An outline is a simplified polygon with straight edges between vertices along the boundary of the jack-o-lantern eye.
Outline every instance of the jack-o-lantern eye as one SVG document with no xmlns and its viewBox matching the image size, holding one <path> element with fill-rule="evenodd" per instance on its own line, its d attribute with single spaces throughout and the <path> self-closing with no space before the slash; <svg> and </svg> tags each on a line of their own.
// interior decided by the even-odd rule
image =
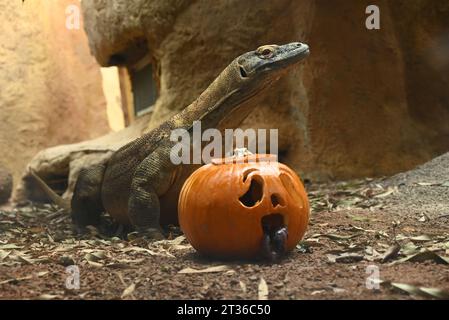
<svg viewBox="0 0 449 320">
<path fill-rule="evenodd" d="M 259 170 L 255 168 L 251 168 L 249 169 L 245 171 L 244 170 L 243 176 L 243 180 L 242 178 L 243 183 L 245 183 L 249 175 L 253 172 L 258 171 Z"/>
<path fill-rule="evenodd" d="M 251 179 L 250 185 L 248 189 L 239 199 L 240 203 L 244 205 L 246 207 L 255 207 L 262 201 L 263 195 L 264 182 L 262 178 L 259 176 L 253 176 L 249 179 Z"/>
<path fill-rule="evenodd" d="M 280 206 L 282 207 L 286 205 L 285 204 L 284 199 L 279 195 L 281 194 L 273 193 L 270 197 L 273 208 L 277 208 L 275 207 Z"/>
</svg>

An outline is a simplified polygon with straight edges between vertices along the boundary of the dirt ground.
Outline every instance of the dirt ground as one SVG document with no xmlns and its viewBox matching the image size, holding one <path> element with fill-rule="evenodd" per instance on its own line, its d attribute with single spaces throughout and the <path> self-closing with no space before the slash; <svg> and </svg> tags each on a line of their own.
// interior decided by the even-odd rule
<svg viewBox="0 0 449 320">
<path fill-rule="evenodd" d="M 268 299 L 449 299 L 449 155 L 445 155 L 410 172 L 387 179 L 353 181 L 323 184 L 306 183 L 312 209 L 311 220 L 307 234 L 297 248 L 278 264 L 270 264 L 259 261 L 218 261 L 202 257 L 190 246 L 177 228 L 170 228 L 171 239 L 149 244 L 137 238 L 127 241 L 102 235 L 92 228 L 89 235 L 77 236 L 72 232 L 69 216 L 49 205 L 28 205 L 15 208 L 4 207 L 0 212 L 0 299 Z M 66 267 L 75 264 L 79 270 L 79 289 L 75 288 Z"/>
</svg>

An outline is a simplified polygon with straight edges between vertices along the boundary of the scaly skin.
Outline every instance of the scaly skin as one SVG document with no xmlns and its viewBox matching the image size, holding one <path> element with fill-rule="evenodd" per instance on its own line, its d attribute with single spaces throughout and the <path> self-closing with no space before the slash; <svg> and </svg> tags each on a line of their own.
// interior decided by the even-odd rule
<svg viewBox="0 0 449 320">
<path fill-rule="evenodd" d="M 263 46 L 254 51 L 243 54 L 232 61 L 202 94 L 191 104 L 182 111 L 150 132 L 124 146 L 113 154 L 106 163 L 82 171 L 77 181 L 71 203 L 71 210 L 74 223 L 79 226 L 94 225 L 98 224 L 102 212 L 106 211 L 117 221 L 123 224 L 131 224 L 139 231 L 151 238 L 162 238 L 160 224 L 177 223 L 177 201 L 183 182 L 199 165 L 174 165 L 170 160 L 170 151 L 176 142 L 169 141 L 172 130 L 180 128 L 188 130 L 192 138 L 193 121 L 201 121 L 202 130 L 215 127 L 220 130 L 237 128 L 252 110 L 252 105 L 245 102 L 278 79 L 291 67 L 297 64 L 309 54 L 308 46 L 300 43 L 292 43 L 283 46 L 271 45 Z"/>
</svg>

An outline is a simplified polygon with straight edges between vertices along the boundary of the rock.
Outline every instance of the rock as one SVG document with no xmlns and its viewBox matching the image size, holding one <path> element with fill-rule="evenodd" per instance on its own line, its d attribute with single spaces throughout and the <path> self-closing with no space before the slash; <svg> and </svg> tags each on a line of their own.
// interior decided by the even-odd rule
<svg viewBox="0 0 449 320">
<path fill-rule="evenodd" d="M 0 19 L 2 23 L 0 54 L 0 113 L 1 117 L 0 140 L 0 149 L 5 151 L 0 153 L 0 161 L 7 165 L 15 181 L 19 181 L 25 167 L 35 154 L 42 149 L 64 143 L 72 143 L 94 138 L 109 132 L 106 111 L 106 103 L 102 89 L 102 80 L 99 66 L 90 54 L 86 36 L 82 30 L 70 30 L 65 27 L 67 18 L 66 11 L 67 6 L 78 2 L 70 0 L 46 1 L 16 1 L 0 0 Z"/>
<path fill-rule="evenodd" d="M 0 204 L 2 204 L 6 203 L 9 199 L 11 195 L 13 186 L 13 179 L 11 173 L 7 171 L 5 167 L 0 163 Z"/>
<path fill-rule="evenodd" d="M 398 192 L 395 192 L 384 200 L 385 202 L 384 207 L 388 210 L 392 210 L 400 212 L 405 212 L 416 217 L 423 216 L 425 220 L 430 218 L 432 220 L 445 215 L 449 214 L 449 153 L 445 154 L 435 158 L 430 161 L 411 170 L 398 174 L 383 181 L 382 184 L 387 188 L 393 188 L 398 187 Z"/>
<path fill-rule="evenodd" d="M 130 64 L 146 53 L 153 57 L 160 90 L 149 128 L 154 127 L 193 101 L 225 66 L 237 55 L 266 43 L 282 43 L 300 40 L 311 45 L 311 55 L 302 66 L 251 102 L 258 106 L 242 127 L 279 128 L 280 160 L 297 170 L 306 178 L 345 178 L 386 175 L 409 169 L 449 149 L 449 116 L 447 87 L 449 82 L 449 59 L 446 52 L 449 14 L 449 4 L 443 1 L 424 0 L 411 3 L 405 0 L 383 0 L 377 2 L 381 13 L 381 30 L 367 30 L 365 26 L 366 7 L 372 3 L 367 0 L 352 2 L 344 0 L 326 1 L 296 0 L 222 1 L 211 4 L 206 0 L 159 0 L 113 1 L 83 0 L 82 7 L 90 48 L 101 65 Z"/>
<path fill-rule="evenodd" d="M 26 199 L 48 202 L 48 198 L 36 183 L 29 173 L 30 168 L 39 176 L 54 190 L 65 198 L 71 198 L 77 177 L 81 169 L 103 162 L 117 149 L 140 136 L 146 127 L 149 120 L 150 114 L 140 118 L 130 126 L 123 130 L 111 133 L 96 139 L 86 141 L 79 143 L 67 145 L 63 145 L 43 150 L 36 155 L 30 162 L 22 177 L 20 184 L 16 191 L 15 201 L 20 201 Z"/>
<path fill-rule="evenodd" d="M 101 161 L 120 146 L 141 134 L 140 130 L 153 128 L 192 102 L 230 61 L 240 54 L 264 44 L 303 41 L 311 45 L 311 55 L 304 64 L 250 102 L 256 106 L 255 110 L 243 124 L 243 128 L 279 128 L 280 160 L 299 172 L 306 179 L 346 178 L 388 175 L 409 169 L 449 150 L 449 96 L 446 91 L 449 81 L 449 59 L 446 53 L 449 4 L 441 1 L 423 0 L 412 3 L 405 0 L 378 0 L 381 16 L 381 30 L 367 30 L 365 26 L 365 8 L 372 3 L 367 0 L 353 2 L 337 0 L 331 2 L 307 0 L 249 1 L 232 0 L 216 2 L 213 6 L 206 0 L 155 0 L 115 1 L 82 0 L 84 24 L 92 54 L 102 66 L 133 64 L 145 55 L 152 57 L 159 94 L 152 116 L 135 127 L 141 128 L 130 135 L 125 132 L 96 140 L 44 150 L 31 161 L 30 166 L 68 197 L 80 168 Z M 21 190 L 33 194 L 32 184 L 21 183 Z M 62 140 L 56 128 L 52 127 L 51 134 Z M 75 129 L 64 137 L 75 135 Z"/>
</svg>

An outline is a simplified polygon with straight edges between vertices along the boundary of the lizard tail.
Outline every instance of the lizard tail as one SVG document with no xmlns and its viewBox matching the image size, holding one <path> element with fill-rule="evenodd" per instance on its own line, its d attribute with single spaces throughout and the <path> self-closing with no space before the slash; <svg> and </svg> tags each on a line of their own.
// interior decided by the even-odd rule
<svg viewBox="0 0 449 320">
<path fill-rule="evenodd" d="M 32 169 L 30 169 L 30 173 L 36 181 L 40 187 L 51 200 L 52 201 L 58 206 L 63 209 L 70 211 L 71 206 L 69 200 L 64 199 L 60 196 L 47 185 Z"/>
</svg>

